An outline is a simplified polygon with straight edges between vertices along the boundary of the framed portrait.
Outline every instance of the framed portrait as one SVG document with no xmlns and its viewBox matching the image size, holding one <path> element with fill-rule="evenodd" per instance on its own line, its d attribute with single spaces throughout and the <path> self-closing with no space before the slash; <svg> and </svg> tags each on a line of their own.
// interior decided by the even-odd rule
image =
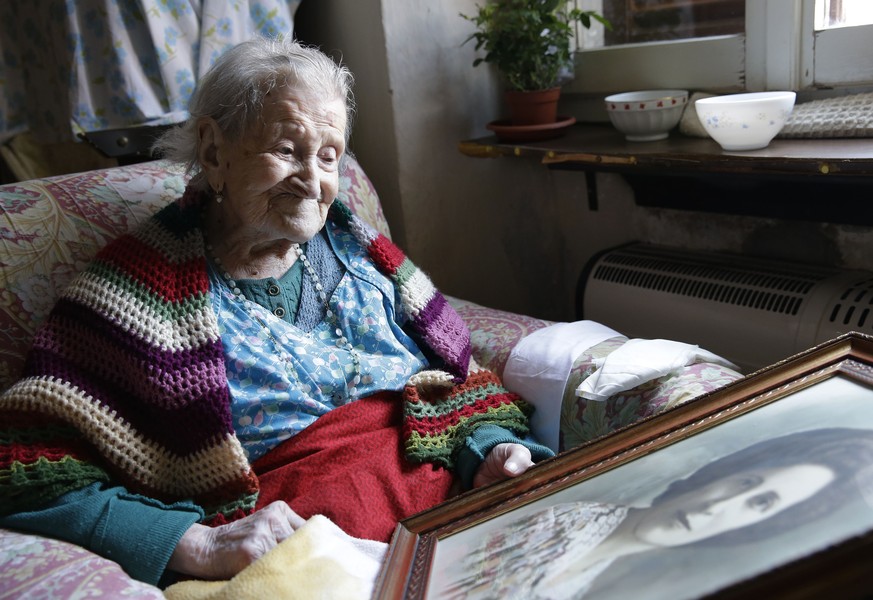
<svg viewBox="0 0 873 600">
<path fill-rule="evenodd" d="M 520 477 L 466 493 L 399 523 L 376 587 L 377 598 L 591 598 L 596 600 L 635 597 L 657 598 L 744 597 L 868 597 L 873 590 L 873 418 L 873 338 L 852 332 L 741 379 L 726 387 L 540 463 Z"/>
</svg>

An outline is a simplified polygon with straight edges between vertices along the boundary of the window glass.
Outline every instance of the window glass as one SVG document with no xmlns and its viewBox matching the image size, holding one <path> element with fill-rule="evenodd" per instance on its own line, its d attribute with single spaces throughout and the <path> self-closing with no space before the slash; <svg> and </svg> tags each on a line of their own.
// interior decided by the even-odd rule
<svg viewBox="0 0 873 600">
<path fill-rule="evenodd" d="M 723 93 L 785 89 L 815 93 L 820 89 L 830 90 L 873 85 L 873 0 L 574 0 L 581 10 L 596 10 L 614 21 L 616 32 L 608 32 L 595 23 L 590 29 L 578 28 L 574 80 L 564 85 L 564 90 L 574 103 L 575 116 L 580 119 L 607 119 L 602 107 L 602 96 L 618 92 L 645 89 L 684 89 Z M 674 25 L 666 26 L 668 13 Z"/>
<path fill-rule="evenodd" d="M 601 2 L 603 14 L 613 25 L 613 29 L 605 31 L 605 45 L 609 46 L 633 43 L 674 40 L 743 33 L 745 22 L 745 0 L 613 0 Z"/>
<path fill-rule="evenodd" d="M 816 0 L 815 7 L 815 30 L 822 30 L 840 27 L 867 25 L 873 24 L 873 2 L 869 0 Z"/>
</svg>

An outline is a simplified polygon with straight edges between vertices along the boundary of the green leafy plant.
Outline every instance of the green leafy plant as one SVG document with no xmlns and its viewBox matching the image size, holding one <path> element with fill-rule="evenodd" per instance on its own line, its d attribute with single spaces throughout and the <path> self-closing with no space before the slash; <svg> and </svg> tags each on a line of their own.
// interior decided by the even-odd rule
<svg viewBox="0 0 873 600">
<path fill-rule="evenodd" d="M 569 42 L 574 33 L 573 24 L 578 23 L 588 29 L 594 19 L 611 29 L 611 24 L 602 16 L 594 11 L 584 11 L 566 6 L 573 0 L 490 0 L 478 7 L 478 12 L 471 16 L 461 13 L 461 17 L 475 24 L 477 30 L 464 43 L 476 39 L 476 49 L 485 51 L 485 56 L 476 59 L 472 66 L 477 66 L 483 62 L 494 64 L 505 77 L 510 89 L 522 91 L 542 90 L 557 86 L 562 71 L 573 68 Z"/>
</svg>

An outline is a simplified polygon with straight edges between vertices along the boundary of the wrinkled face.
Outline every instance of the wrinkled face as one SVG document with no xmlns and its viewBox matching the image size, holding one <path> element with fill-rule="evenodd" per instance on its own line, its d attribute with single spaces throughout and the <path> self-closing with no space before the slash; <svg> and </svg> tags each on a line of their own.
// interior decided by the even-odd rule
<svg viewBox="0 0 873 600">
<path fill-rule="evenodd" d="M 329 208 L 337 194 L 339 183 L 339 160 L 345 150 L 346 108 L 343 99 L 326 100 L 310 92 L 299 91 L 289 85 L 274 90 L 266 97 L 260 120 L 237 144 L 223 143 L 217 157 L 227 209 L 232 210 L 239 226 L 267 240 L 286 239 L 295 242 L 306 242 L 324 226 Z"/>
<path fill-rule="evenodd" d="M 677 546 L 694 542 L 762 521 L 814 495 L 834 479 L 834 472 L 821 465 L 805 464 L 780 468 L 750 470 L 721 478 L 698 490 L 684 494 L 651 508 L 635 529 L 634 533 L 638 539 L 657 546 Z"/>
</svg>

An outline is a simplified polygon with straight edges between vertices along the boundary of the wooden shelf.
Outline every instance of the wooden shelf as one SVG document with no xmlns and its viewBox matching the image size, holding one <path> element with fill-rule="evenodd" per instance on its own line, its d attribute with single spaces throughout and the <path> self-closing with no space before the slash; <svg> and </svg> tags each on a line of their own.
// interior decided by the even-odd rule
<svg viewBox="0 0 873 600">
<path fill-rule="evenodd" d="M 536 158 L 549 167 L 593 171 L 616 171 L 630 173 L 664 173 L 665 169 L 674 174 L 689 174 L 722 173 L 791 176 L 826 176 L 855 178 L 873 175 L 873 139 L 776 139 L 765 149 L 742 152 L 724 152 L 714 140 L 688 137 L 673 131 L 668 139 L 654 142 L 629 142 L 609 124 L 578 124 L 571 127 L 563 138 L 531 143 L 501 143 L 493 136 L 461 142 L 459 148 L 463 154 L 475 157 L 490 157 L 511 156 Z"/>
<path fill-rule="evenodd" d="M 873 195 L 873 139 L 776 139 L 765 149 L 742 152 L 725 152 L 714 140 L 684 136 L 674 131 L 668 139 L 654 142 L 629 142 L 609 124 L 573 125 L 564 137 L 535 143 L 502 144 L 493 136 L 461 142 L 458 149 L 466 155 L 476 157 L 526 157 L 535 159 L 553 169 L 585 172 L 589 209 L 596 210 L 600 207 L 595 172 L 620 172 L 633 189 L 635 202 L 642 206 L 857 225 L 873 226 L 873 205 L 868 201 Z"/>
</svg>

